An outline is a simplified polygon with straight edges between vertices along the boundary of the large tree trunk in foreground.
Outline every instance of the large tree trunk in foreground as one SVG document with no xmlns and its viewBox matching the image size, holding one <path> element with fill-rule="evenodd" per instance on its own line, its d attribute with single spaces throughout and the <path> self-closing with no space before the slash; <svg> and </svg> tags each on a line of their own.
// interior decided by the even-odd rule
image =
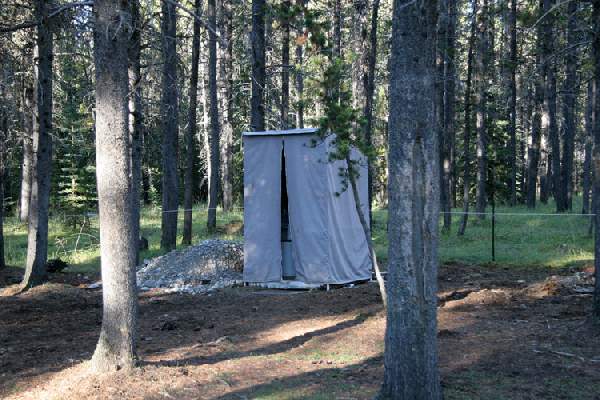
<svg viewBox="0 0 600 400">
<path fill-rule="evenodd" d="M 593 161 L 593 193 L 594 198 L 593 202 L 594 212 L 595 213 L 594 222 L 595 235 L 594 246 L 595 283 L 594 302 L 594 314 L 597 319 L 600 319 L 600 200 L 600 124 L 596 123 L 600 120 L 600 89 L 600 0 L 593 0 L 593 6 L 592 23 L 594 36 L 593 39 L 593 55 L 595 90 L 594 119 L 595 123 L 593 128 L 594 138 Z"/>
<path fill-rule="evenodd" d="M 189 93 L 188 125 L 185 136 L 186 165 L 184 175 L 184 222 L 182 243 L 188 245 L 192 243 L 192 212 L 193 202 L 194 176 L 193 172 L 195 155 L 195 137 L 197 133 L 197 101 L 199 57 L 200 43 L 200 21 L 195 17 L 193 25 L 192 58 Z M 202 0 L 195 0 L 194 9 L 197 15 L 202 15 Z"/>
<path fill-rule="evenodd" d="M 40 23 L 37 27 L 37 35 L 34 53 L 34 109 L 35 114 L 33 134 L 33 141 L 34 163 L 32 171 L 32 187 L 28 231 L 28 244 L 25 274 L 22 283 L 23 288 L 31 287 L 41 283 L 46 279 L 46 267 L 48 247 L 48 220 L 50 188 L 51 184 L 52 142 L 51 132 L 52 128 L 52 74 L 53 40 L 48 13 L 48 3 L 43 0 L 36 0 L 35 5 L 35 14 Z"/>
<path fill-rule="evenodd" d="M 128 52 L 129 60 L 129 89 L 130 93 L 129 100 L 129 118 L 131 165 L 132 208 L 134 237 L 140 238 L 140 191 L 142 176 L 142 147 L 143 125 L 142 97 L 141 86 L 141 66 L 140 62 L 141 46 L 141 36 L 142 26 L 139 7 L 139 0 L 132 0 L 131 5 L 132 31 Z M 139 261 L 139 245 L 136 248 L 136 265 Z"/>
<path fill-rule="evenodd" d="M 252 49 L 252 64 L 251 87 L 251 116 L 250 127 L 252 131 L 265 131 L 265 112 L 264 99 L 265 79 L 266 75 L 265 70 L 265 24 L 264 17 L 266 5 L 265 0 L 252 0 L 252 31 L 251 35 Z"/>
<path fill-rule="evenodd" d="M 131 33 L 130 5 L 125 0 L 96 0 L 94 5 L 95 23 L 96 110 L 96 161 L 100 224 L 100 247 L 103 290 L 103 316 L 100 337 L 90 365 L 95 372 L 111 372 L 131 369 L 136 363 L 137 292 L 135 266 L 138 243 L 135 235 L 132 191 L 128 120 L 128 43 Z"/>
<path fill-rule="evenodd" d="M 384 379 L 380 397 L 386 399 L 437 400 L 442 398 L 437 360 L 437 290 L 439 190 L 439 161 L 434 111 L 434 68 L 436 12 L 436 0 L 411 1 L 407 0 L 394 0 L 391 56 L 390 57 L 389 150 L 389 230 L 388 299 L 384 362 L 385 366 Z"/>
<path fill-rule="evenodd" d="M 161 106 L 162 132 L 162 213 L 161 236 L 161 249 L 169 251 L 176 247 L 178 207 L 178 174 L 177 170 L 178 148 L 178 112 L 176 34 L 176 6 L 168 1 L 162 1 L 162 18 L 161 23 L 163 60 Z"/>
<path fill-rule="evenodd" d="M 27 222 L 29 218 L 29 212 L 32 184 L 33 151 L 32 136 L 32 131 L 33 117 L 31 108 L 33 103 L 33 90 L 28 87 L 24 89 L 22 102 L 23 112 L 23 127 L 24 131 L 23 140 L 23 155 L 19 209 L 19 220 L 22 222 Z"/>
<path fill-rule="evenodd" d="M 216 229 L 216 211 L 218 200 L 220 167 L 219 155 L 220 141 L 219 112 L 217 90 L 217 72 L 216 25 L 216 0 L 208 0 L 208 22 L 210 27 L 208 44 L 209 50 L 208 73 L 209 78 L 210 132 L 209 142 L 210 156 L 209 194 L 208 205 L 208 214 L 207 225 L 208 229 Z"/>
<path fill-rule="evenodd" d="M 478 0 L 472 0 L 473 7 L 469 42 L 468 46 L 467 67 L 467 76 L 464 103 L 464 118 L 463 141 L 463 212 L 458 231 L 459 236 L 464 235 L 468 221 L 469 212 L 470 186 L 471 177 L 470 170 L 470 142 L 473 130 L 471 109 L 472 109 L 472 82 L 474 55 L 475 38 L 477 25 L 476 20 L 478 4 Z"/>
</svg>

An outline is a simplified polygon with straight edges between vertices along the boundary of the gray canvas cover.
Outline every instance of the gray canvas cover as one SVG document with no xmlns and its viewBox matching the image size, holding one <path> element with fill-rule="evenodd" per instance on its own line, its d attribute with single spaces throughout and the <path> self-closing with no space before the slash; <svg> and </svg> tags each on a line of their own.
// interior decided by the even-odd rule
<svg viewBox="0 0 600 400">
<path fill-rule="evenodd" d="M 272 282 L 281 280 L 281 223 L 280 209 L 281 205 L 281 160 L 282 142 L 281 137 L 244 137 L 244 172 L 244 207 L 244 280 L 248 282 Z"/>
<path fill-rule="evenodd" d="M 248 282 L 273 282 L 281 280 L 280 214 L 281 182 L 281 151 L 282 145 L 284 150 L 293 261 L 297 280 L 307 283 L 344 283 L 371 278 L 371 267 L 366 240 L 355 209 L 354 199 L 351 190 L 343 191 L 339 170 L 346 163 L 341 161 L 328 162 L 328 150 L 332 137 L 323 142 L 316 142 L 316 135 L 303 135 L 259 136 L 244 136 L 244 219 L 245 253 L 244 280 Z M 363 161 L 358 185 L 363 212 L 368 219 L 366 165 Z M 355 151 L 354 159 L 361 156 Z"/>
</svg>

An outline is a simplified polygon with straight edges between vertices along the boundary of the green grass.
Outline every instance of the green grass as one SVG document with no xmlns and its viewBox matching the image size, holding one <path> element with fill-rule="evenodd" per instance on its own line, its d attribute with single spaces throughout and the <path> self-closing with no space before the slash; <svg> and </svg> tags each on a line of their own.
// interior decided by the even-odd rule
<svg viewBox="0 0 600 400">
<path fill-rule="evenodd" d="M 589 217 L 565 214 L 554 216 L 540 216 L 526 215 L 530 213 L 554 214 L 554 204 L 540 205 L 534 210 L 530 210 L 523 206 L 511 207 L 497 206 L 495 234 L 496 250 L 496 264 L 511 266 L 540 266 L 561 267 L 593 260 L 593 242 L 589 231 Z M 453 214 L 450 232 L 441 232 L 439 255 L 442 262 L 455 262 L 479 264 L 492 264 L 491 217 L 481 220 L 470 214 L 465 235 L 461 237 L 457 235 L 461 215 Z M 374 215 L 373 235 L 378 257 L 385 262 L 387 258 L 387 235 L 386 230 L 387 210 L 375 210 Z M 581 210 L 580 199 L 575 199 L 573 210 Z M 506 212 L 515 215 L 501 215 Z"/>
<path fill-rule="evenodd" d="M 89 218 L 82 229 L 80 225 L 75 228 L 66 224 L 58 217 L 51 218 L 49 224 L 49 248 L 48 255 L 49 259 L 60 258 L 70 264 L 69 271 L 83 273 L 95 272 L 99 270 L 100 262 L 98 216 Z M 23 267 L 25 263 L 27 250 L 27 227 L 15 218 L 10 217 L 5 219 L 4 234 L 6 263 L 12 266 Z M 144 208 L 141 213 L 141 234 L 148 239 L 149 248 L 140 254 L 141 259 L 151 258 L 162 254 L 160 246 L 161 211 L 155 208 Z M 193 232 L 192 243 L 196 243 L 209 238 L 217 237 L 227 239 L 241 239 L 241 237 L 223 233 L 209 233 L 206 224 L 206 212 L 194 212 L 193 217 Z M 231 222 L 242 221 L 243 215 L 240 210 L 224 214 L 220 209 L 217 215 L 217 224 L 221 227 Z M 179 212 L 177 247 L 181 248 L 186 247 L 181 245 L 183 220 L 183 213 Z"/>
<path fill-rule="evenodd" d="M 496 264 L 512 266 L 543 266 L 560 267 L 592 260 L 593 239 L 588 233 L 589 219 L 581 216 L 535 216 L 525 215 L 531 211 L 521 206 L 513 208 L 497 206 L 496 229 Z M 49 258 L 61 258 L 69 263 L 71 271 L 84 273 L 97 271 L 99 267 L 99 238 L 97 217 L 92 217 L 83 227 L 71 228 L 56 218 L 51 218 L 49 229 Z M 452 231 L 440 234 L 440 257 L 443 262 L 457 262 L 479 264 L 491 264 L 491 217 L 481 221 L 475 216 L 470 216 L 467 230 L 463 237 L 456 236 L 460 215 L 453 215 Z M 5 252 L 8 265 L 21 266 L 25 263 L 27 247 L 26 226 L 10 216 L 5 221 Z M 160 255 L 160 230 L 161 218 L 160 209 L 146 208 L 141 213 L 141 232 L 149 241 L 149 249 L 141 254 L 142 259 Z M 373 215 L 373 236 L 378 257 L 384 264 L 387 260 L 387 210 L 374 210 Z M 240 234 L 234 235 L 221 231 L 215 234 L 209 233 L 206 227 L 206 212 L 194 212 L 193 217 L 193 243 L 212 237 L 231 239 L 241 239 Z M 224 213 L 220 210 L 217 214 L 220 228 L 231 222 L 242 221 L 243 215 L 241 211 Z M 539 206 L 534 212 L 553 214 L 553 204 Z M 179 226 L 178 248 L 181 248 L 181 231 L 183 223 L 183 213 L 179 213 Z M 580 199 L 575 199 L 574 210 L 580 210 Z M 500 213 L 513 213 L 518 215 L 505 216 Z"/>
</svg>

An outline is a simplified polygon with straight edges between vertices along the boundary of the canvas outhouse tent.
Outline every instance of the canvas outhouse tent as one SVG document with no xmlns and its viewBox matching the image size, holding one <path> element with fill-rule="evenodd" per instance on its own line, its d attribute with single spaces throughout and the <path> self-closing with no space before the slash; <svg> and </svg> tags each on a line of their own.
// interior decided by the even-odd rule
<svg viewBox="0 0 600 400">
<path fill-rule="evenodd" d="M 339 284 L 369 279 L 371 275 L 371 264 L 364 234 L 358 218 L 351 190 L 343 190 L 340 167 L 345 167 L 345 162 L 340 161 L 330 162 L 328 154 L 333 136 L 320 140 L 317 129 L 293 129 L 279 131 L 247 132 L 243 134 L 244 158 L 244 281 L 251 283 L 280 282 L 286 280 L 294 280 L 309 284 Z M 362 162 L 358 185 L 363 212 L 368 219 L 366 162 Z M 363 159 L 358 151 L 354 151 L 353 159 Z"/>
</svg>

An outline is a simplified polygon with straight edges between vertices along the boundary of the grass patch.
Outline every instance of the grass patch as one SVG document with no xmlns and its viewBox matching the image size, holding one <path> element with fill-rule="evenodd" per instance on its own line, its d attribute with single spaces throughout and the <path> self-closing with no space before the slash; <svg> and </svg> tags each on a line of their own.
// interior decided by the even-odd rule
<svg viewBox="0 0 600 400">
<path fill-rule="evenodd" d="M 70 265 L 69 271 L 81 273 L 98 272 L 100 267 L 99 234 L 98 216 L 93 216 L 75 227 L 65 223 L 62 218 L 55 216 L 50 218 L 49 225 L 49 240 L 48 259 L 61 258 Z M 12 216 L 4 220 L 5 255 L 7 264 L 19 267 L 24 267 L 27 253 L 27 226 Z M 139 255 L 141 259 L 151 258 L 163 254 L 160 248 L 160 242 L 161 210 L 156 208 L 144 208 L 141 212 L 141 235 L 147 238 L 150 246 Z M 215 233 L 209 233 L 206 224 L 206 212 L 194 212 L 193 217 L 193 232 L 192 243 L 197 243 L 203 240 L 217 237 L 225 239 L 241 239 L 241 235 L 230 234 L 219 230 Z M 217 223 L 219 227 L 235 222 L 241 222 L 243 218 L 242 212 L 223 213 L 220 209 L 217 215 Z M 180 249 L 186 246 L 181 245 L 183 224 L 183 212 L 179 212 L 178 217 L 178 229 L 177 248 Z"/>
<path fill-rule="evenodd" d="M 565 214 L 555 215 L 526 215 L 530 213 L 554 214 L 554 205 L 550 203 L 529 211 L 525 206 L 511 207 L 497 206 L 495 234 L 496 250 L 496 264 L 511 266 L 542 266 L 561 267 L 593 260 L 593 240 L 589 232 L 589 217 Z M 452 218 L 452 224 L 450 232 L 441 232 L 439 255 L 442 262 L 454 262 L 478 264 L 487 264 L 492 262 L 492 224 L 490 216 L 482 221 L 475 216 L 469 216 L 467 228 L 464 236 L 457 236 L 461 215 L 454 214 Z M 373 214 L 373 235 L 378 257 L 384 262 L 387 261 L 387 210 L 375 210 Z M 581 210 L 580 198 L 574 200 L 573 210 Z M 505 212 L 513 215 L 503 215 Z"/>
<path fill-rule="evenodd" d="M 543 266 L 562 267 L 578 263 L 588 262 L 593 259 L 593 247 L 592 238 L 589 234 L 589 218 L 573 215 L 551 216 L 537 216 L 525 215 L 532 211 L 520 206 L 514 208 L 498 206 L 496 221 L 496 264 L 512 266 Z M 98 217 L 90 217 L 83 226 L 70 227 L 57 217 L 52 217 L 49 226 L 49 258 L 60 258 L 71 264 L 70 271 L 83 273 L 98 271 L 100 263 Z M 456 235 L 461 215 L 453 215 L 452 229 L 447 233 L 440 233 L 440 258 L 442 262 L 453 262 L 481 264 L 491 263 L 491 218 L 480 220 L 474 216 L 469 216 L 469 223 L 465 234 L 462 238 Z M 27 249 L 27 227 L 15 218 L 5 218 L 5 254 L 8 265 L 21 266 L 25 264 Z M 158 208 L 144 208 L 141 214 L 141 233 L 149 242 L 149 249 L 141 253 L 141 259 L 150 258 L 160 255 L 160 236 L 161 214 Z M 387 260 L 387 210 L 373 210 L 373 237 L 378 257 L 385 264 Z M 242 239 L 241 232 L 229 233 L 223 228 L 212 234 L 206 229 L 206 212 L 194 212 L 193 217 L 193 244 L 209 238 Z M 243 220 L 243 213 L 239 211 L 225 213 L 220 210 L 217 214 L 219 228 Z M 553 214 L 553 204 L 539 206 L 534 213 Z M 180 211 L 178 243 L 181 243 L 183 215 Z M 574 199 L 574 210 L 580 210 L 580 198 Z M 508 212 L 516 215 L 501 215 Z"/>
</svg>

